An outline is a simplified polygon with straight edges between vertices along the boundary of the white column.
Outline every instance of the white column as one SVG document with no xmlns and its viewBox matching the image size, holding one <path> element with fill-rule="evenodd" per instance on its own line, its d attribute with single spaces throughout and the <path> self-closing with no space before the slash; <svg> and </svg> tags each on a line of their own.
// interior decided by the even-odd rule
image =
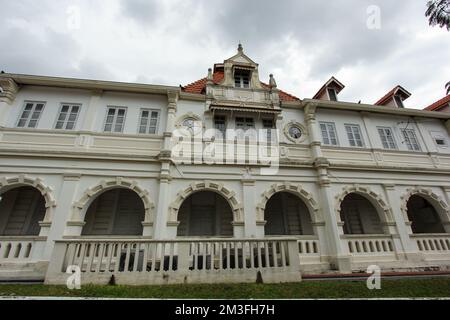
<svg viewBox="0 0 450 320">
<path fill-rule="evenodd" d="M 411 223 L 405 219 L 405 217 L 400 206 L 401 200 L 401 196 L 395 186 L 395 185 L 389 184 L 383 185 L 387 198 L 387 200 L 392 210 L 392 214 L 397 228 L 398 234 L 398 238 L 394 238 L 394 244 L 397 250 L 402 249 L 399 253 L 408 260 L 416 261 L 420 261 L 422 257 L 418 249 L 416 242 L 411 239 L 410 236 L 412 234 Z"/>
<path fill-rule="evenodd" d="M 325 225 L 321 222 L 316 228 L 321 243 L 321 250 L 324 246 L 324 241 L 328 250 L 325 250 L 332 267 L 337 269 L 341 272 L 346 273 L 351 272 L 351 258 L 346 247 L 341 239 L 342 230 L 342 226 L 338 225 L 338 221 L 334 205 L 334 200 L 328 175 L 329 161 L 323 157 L 321 149 L 321 141 L 319 127 L 315 117 L 317 105 L 309 103 L 305 108 L 305 116 L 311 141 L 311 148 L 314 164 L 318 174 L 319 194 L 319 202 L 321 206 L 321 210 Z M 323 238 L 326 234 L 325 239 Z"/>
<path fill-rule="evenodd" d="M 326 236 L 325 240 L 327 245 L 327 253 L 329 256 L 331 266 L 343 273 L 351 273 L 351 256 L 350 256 L 347 248 L 341 238 L 342 232 L 342 223 L 339 224 L 334 206 L 335 200 L 331 191 L 331 186 L 329 182 L 322 178 L 322 181 L 319 182 L 319 191 L 322 214 L 325 222 L 325 228 Z"/>
<path fill-rule="evenodd" d="M 168 221 L 170 196 L 170 184 L 171 178 L 170 174 L 171 162 L 171 151 L 172 145 L 171 140 L 175 124 L 175 119 L 177 108 L 177 103 L 179 96 L 177 91 L 169 91 L 167 94 L 168 99 L 167 114 L 167 120 L 164 135 L 163 149 L 160 154 L 159 159 L 161 163 L 161 169 L 159 183 L 159 189 L 158 200 L 156 206 L 156 212 L 154 224 L 153 239 L 166 239 L 175 238 L 178 224 L 172 221 Z"/>
<path fill-rule="evenodd" d="M 44 257 L 49 259 L 52 253 L 55 240 L 61 240 L 66 233 L 67 222 L 71 220 L 72 207 L 80 178 L 80 174 L 74 174 L 66 173 L 63 177 L 63 182 L 61 185 L 59 194 L 56 200 L 56 206 L 53 212 L 53 216 L 51 218 L 51 226 L 48 235 Z M 79 233 L 75 235 L 81 235 Z"/>
<path fill-rule="evenodd" d="M 255 181 L 251 179 L 247 179 L 242 181 L 243 185 L 243 198 L 244 220 L 244 232 L 246 238 L 254 238 L 261 235 L 257 235 L 257 227 L 256 222 L 257 218 L 256 211 L 255 186 Z"/>
<path fill-rule="evenodd" d="M 153 239 L 168 239 L 176 237 L 176 229 L 177 225 L 168 225 L 169 204 L 170 182 L 170 177 L 166 173 L 162 173 L 159 180 L 159 189 L 158 200 L 156 206 L 156 214 L 154 224 Z M 161 167 L 166 168 L 162 171 L 166 172 L 166 169 L 171 165 L 168 163 L 163 163 Z M 172 227 L 170 229 L 167 227 Z"/>
</svg>

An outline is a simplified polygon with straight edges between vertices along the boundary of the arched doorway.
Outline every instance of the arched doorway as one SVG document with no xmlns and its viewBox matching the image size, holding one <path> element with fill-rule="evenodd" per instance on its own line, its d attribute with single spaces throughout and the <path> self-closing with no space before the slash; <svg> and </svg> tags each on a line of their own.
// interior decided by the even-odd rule
<svg viewBox="0 0 450 320">
<path fill-rule="evenodd" d="M 311 221 L 310 213 L 304 202 L 298 197 L 288 192 L 278 192 L 271 197 L 268 201 L 265 208 L 264 217 L 267 222 L 265 226 L 265 234 L 274 236 L 277 235 L 313 235 L 314 233 Z"/>
<path fill-rule="evenodd" d="M 233 236 L 233 228 L 232 224 L 233 218 L 233 213 L 231 208 L 226 199 L 217 193 L 212 191 L 201 191 L 193 194 L 186 199 L 182 204 L 179 210 L 178 217 L 180 223 L 177 230 L 177 236 L 220 236 L 229 237 Z"/>
<path fill-rule="evenodd" d="M 344 234 L 384 234 L 379 216 L 376 209 L 368 199 L 357 193 L 349 193 L 341 203 L 340 217 L 344 224 Z"/>
<path fill-rule="evenodd" d="M 419 195 L 412 195 L 409 199 L 407 203 L 407 213 L 409 221 L 412 222 L 411 228 L 413 233 L 445 233 L 444 227 L 436 210 L 430 202 L 424 198 Z"/>
<path fill-rule="evenodd" d="M 145 218 L 145 210 L 143 202 L 137 193 L 132 190 L 121 188 L 116 188 L 105 192 L 100 195 L 92 202 L 87 211 L 85 220 L 86 224 L 83 229 L 82 235 L 117 235 L 138 236 L 142 235 L 143 229 L 142 223 Z"/>
<path fill-rule="evenodd" d="M 1 194 L 0 207 L 0 235 L 5 236 L 37 236 L 40 232 L 39 222 L 44 220 L 46 211 L 45 200 L 41 193 L 33 187 L 24 186 L 22 187 L 18 187 Z"/>
</svg>

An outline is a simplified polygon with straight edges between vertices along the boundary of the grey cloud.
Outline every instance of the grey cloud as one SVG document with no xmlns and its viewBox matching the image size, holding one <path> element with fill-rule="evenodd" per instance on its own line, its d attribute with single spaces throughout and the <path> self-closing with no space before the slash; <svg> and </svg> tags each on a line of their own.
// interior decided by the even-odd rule
<svg viewBox="0 0 450 320">
<path fill-rule="evenodd" d="M 162 13 L 162 9 L 160 4 L 154 0 L 121 0 L 120 4 L 122 11 L 119 13 L 124 16 L 132 19 L 139 23 L 150 25 L 156 22 L 159 18 Z"/>
<path fill-rule="evenodd" d="M 40 36 L 19 28 L 12 28 L 6 33 L 0 34 L 0 43 L 8 43 L 8 50 L 0 50 L 0 64 L 5 71 L 17 73 L 27 73 L 40 74 L 63 75 L 70 71 L 73 63 L 73 58 L 79 52 L 79 48 L 75 42 L 67 35 L 59 34 L 51 30 L 47 30 L 44 36 Z"/>
</svg>

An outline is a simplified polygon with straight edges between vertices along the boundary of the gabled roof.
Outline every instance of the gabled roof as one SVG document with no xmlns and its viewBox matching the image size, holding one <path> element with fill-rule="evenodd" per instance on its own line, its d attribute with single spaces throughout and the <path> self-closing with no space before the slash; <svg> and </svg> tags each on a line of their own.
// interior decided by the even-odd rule
<svg viewBox="0 0 450 320">
<path fill-rule="evenodd" d="M 422 110 L 431 111 L 436 111 L 445 106 L 449 104 L 450 104 L 450 94 L 448 95 L 425 108 Z"/>
<path fill-rule="evenodd" d="M 183 92 L 199 94 L 205 94 L 205 92 L 207 81 L 207 77 L 196 81 L 181 88 Z M 300 99 L 290 94 L 278 89 L 279 93 L 280 100 L 285 101 L 299 101 Z M 215 71 L 213 74 L 213 80 L 214 84 L 219 84 L 223 80 L 224 76 L 224 71 Z M 269 89 L 271 87 L 267 84 L 261 82 L 261 85 L 265 88 Z M 220 64 L 218 69 L 216 64 L 215 70 L 220 69 Z"/>
<path fill-rule="evenodd" d="M 382 105 L 388 100 L 394 96 L 398 94 L 401 94 L 405 100 L 412 95 L 410 93 L 400 85 L 398 85 L 391 90 L 374 104 L 375 105 Z"/>
<path fill-rule="evenodd" d="M 345 86 L 333 76 L 319 89 L 319 90 L 313 97 L 313 99 L 317 99 L 322 95 L 324 90 L 332 84 L 336 84 L 335 85 L 337 88 L 338 89 L 336 93 L 338 94 L 341 90 L 345 88 Z"/>
</svg>

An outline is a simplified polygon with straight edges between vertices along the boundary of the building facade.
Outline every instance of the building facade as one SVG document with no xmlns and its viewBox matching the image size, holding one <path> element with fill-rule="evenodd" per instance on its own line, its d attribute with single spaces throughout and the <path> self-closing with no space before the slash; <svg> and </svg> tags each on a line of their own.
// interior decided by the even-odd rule
<svg viewBox="0 0 450 320">
<path fill-rule="evenodd" d="M 248 57 L 240 45 L 237 54 L 210 69 L 205 78 L 183 87 L 175 87 L 9 74 L 0 74 L 0 279 L 45 279 L 46 283 L 66 283 L 68 272 L 80 271 L 83 282 L 108 283 L 113 275 L 118 282 L 132 284 L 153 283 L 254 281 L 260 276 L 265 282 L 300 281 L 302 273 L 358 272 L 376 263 L 383 270 L 407 270 L 449 269 L 450 263 L 450 114 L 403 108 L 403 102 L 410 94 L 398 85 L 374 105 L 338 101 L 338 94 L 345 86 L 333 77 L 311 99 L 300 99 L 279 89 L 273 76 L 265 83 L 260 80 L 257 64 Z"/>
</svg>

